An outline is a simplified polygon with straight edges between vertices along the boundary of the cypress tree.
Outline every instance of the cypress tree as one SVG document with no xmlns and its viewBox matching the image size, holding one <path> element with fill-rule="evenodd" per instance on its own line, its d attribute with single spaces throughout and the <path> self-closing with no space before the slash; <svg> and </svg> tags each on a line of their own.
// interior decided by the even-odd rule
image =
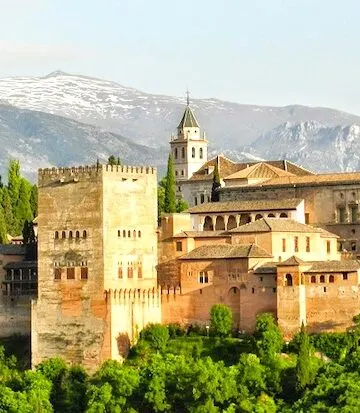
<svg viewBox="0 0 360 413">
<path fill-rule="evenodd" d="M 1 204 L 5 222 L 6 226 L 6 231 L 11 235 L 16 235 L 15 225 L 13 212 L 13 208 L 8 188 L 4 187 L 2 190 L 2 200 Z"/>
<path fill-rule="evenodd" d="M 18 160 L 11 160 L 9 161 L 8 170 L 8 187 L 12 208 L 13 214 L 16 215 L 15 210 L 19 196 L 20 184 L 21 186 L 22 179 L 20 173 L 20 164 Z"/>
<path fill-rule="evenodd" d="M 311 383 L 312 379 L 311 358 L 311 347 L 310 342 L 303 323 L 302 322 L 301 329 L 299 335 L 299 352 L 296 367 L 296 388 L 299 393 L 303 392 L 307 386 Z"/>
<path fill-rule="evenodd" d="M 19 190 L 19 194 L 15 208 L 15 212 L 16 228 L 18 234 L 23 228 L 26 221 L 32 221 L 32 214 L 30 202 L 30 186 L 29 182 L 22 178 Z"/>
<path fill-rule="evenodd" d="M 37 185 L 33 185 L 30 192 L 30 205 L 32 213 L 32 218 L 34 218 L 37 216 L 38 202 L 38 189 Z"/>
<path fill-rule="evenodd" d="M 7 235 L 7 231 L 5 219 L 4 214 L 2 210 L 2 208 L 0 208 L 0 244 L 7 244 L 8 242 Z"/>
<path fill-rule="evenodd" d="M 218 163 L 216 162 L 213 176 L 213 180 L 211 196 L 211 202 L 218 202 L 219 200 L 219 193 L 217 190 L 220 186 L 221 188 L 220 177 L 218 167 Z"/>
<path fill-rule="evenodd" d="M 177 212 L 176 211 L 176 205 L 175 184 L 176 184 L 175 179 L 174 162 L 171 154 L 169 154 L 168 162 L 167 167 L 167 172 L 165 186 L 164 212 L 171 213 Z"/>
</svg>

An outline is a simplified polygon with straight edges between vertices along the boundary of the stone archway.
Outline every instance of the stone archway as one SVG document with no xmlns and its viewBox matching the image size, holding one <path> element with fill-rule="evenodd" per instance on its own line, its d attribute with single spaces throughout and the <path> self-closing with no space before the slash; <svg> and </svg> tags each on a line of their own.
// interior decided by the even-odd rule
<svg viewBox="0 0 360 413">
<path fill-rule="evenodd" d="M 231 309 L 233 316 L 233 326 L 238 329 L 240 325 L 240 290 L 239 288 L 234 286 L 229 289 L 226 298 L 225 302 L 227 306 Z"/>
<path fill-rule="evenodd" d="M 235 216 L 231 215 L 230 215 L 228 219 L 227 228 L 227 230 L 230 230 L 236 228 L 237 224 L 236 225 L 236 220 Z"/>
<path fill-rule="evenodd" d="M 263 218 L 262 214 L 256 214 L 255 219 L 255 220 L 259 220 Z"/>
<path fill-rule="evenodd" d="M 225 224 L 224 217 L 220 216 L 217 216 L 216 220 L 215 229 L 215 230 L 219 231 L 220 230 L 225 230 Z"/>
<path fill-rule="evenodd" d="M 240 225 L 243 225 L 251 222 L 251 218 L 249 214 L 241 214 L 240 219 Z"/>
<path fill-rule="evenodd" d="M 210 216 L 206 216 L 204 221 L 203 230 L 206 231 L 213 231 L 213 225 L 212 218 Z"/>
</svg>

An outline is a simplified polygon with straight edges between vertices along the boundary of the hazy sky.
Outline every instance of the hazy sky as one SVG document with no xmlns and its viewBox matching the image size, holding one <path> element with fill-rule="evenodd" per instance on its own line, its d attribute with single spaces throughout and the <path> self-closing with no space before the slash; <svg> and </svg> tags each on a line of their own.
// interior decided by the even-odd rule
<svg viewBox="0 0 360 413">
<path fill-rule="evenodd" d="M 360 0 L 107 0 L 0 0 L 0 77 L 19 75 L 34 75 L 41 76 L 58 69 L 69 72 L 105 78 L 152 93 L 183 95 L 188 86 L 194 97 L 214 97 L 244 103 L 283 105 L 294 103 L 333 107 L 360 114 Z"/>
</svg>

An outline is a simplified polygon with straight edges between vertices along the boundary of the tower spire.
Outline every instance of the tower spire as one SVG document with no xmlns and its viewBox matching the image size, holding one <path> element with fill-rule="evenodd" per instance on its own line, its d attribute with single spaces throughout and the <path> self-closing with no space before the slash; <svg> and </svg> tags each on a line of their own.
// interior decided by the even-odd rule
<svg viewBox="0 0 360 413">
<path fill-rule="evenodd" d="M 190 92 L 187 88 L 186 92 L 187 98 L 187 106 L 189 106 L 190 102 Z"/>
</svg>

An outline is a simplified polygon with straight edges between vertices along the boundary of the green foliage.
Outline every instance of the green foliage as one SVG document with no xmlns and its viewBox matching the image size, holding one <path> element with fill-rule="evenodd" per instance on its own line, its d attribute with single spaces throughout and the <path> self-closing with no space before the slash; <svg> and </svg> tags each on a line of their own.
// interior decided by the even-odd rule
<svg viewBox="0 0 360 413">
<path fill-rule="evenodd" d="M 296 387 L 298 392 L 302 393 L 306 388 L 312 382 L 313 378 L 312 372 L 311 347 L 309 338 L 307 334 L 303 323 L 302 323 L 300 332 L 299 337 L 299 353 L 297 361 L 296 370 Z"/>
<path fill-rule="evenodd" d="M 165 179 L 164 212 L 168 213 L 172 213 L 176 212 L 176 205 L 175 186 L 176 182 L 175 181 L 175 175 L 173 158 L 171 154 L 169 154 L 167 168 L 167 173 Z"/>
<path fill-rule="evenodd" d="M 32 216 L 35 218 L 37 216 L 38 206 L 38 189 L 37 185 L 33 185 L 30 192 L 30 206 L 32 214 Z"/>
<path fill-rule="evenodd" d="M 177 323 L 171 323 L 167 325 L 169 333 L 169 338 L 173 339 L 172 338 L 184 336 L 186 335 L 186 329 L 179 324 Z"/>
<path fill-rule="evenodd" d="M 221 186 L 219 171 L 218 167 L 218 163 L 216 161 L 213 176 L 212 190 L 211 195 L 211 202 L 218 202 L 219 200 L 219 195 L 218 188 L 222 187 Z"/>
<path fill-rule="evenodd" d="M 107 164 L 110 165 L 116 166 L 117 165 L 121 165 L 121 162 L 119 157 L 116 158 L 114 155 L 110 155 L 108 159 L 108 160 Z"/>
<path fill-rule="evenodd" d="M 0 207 L 0 244 L 6 244 L 8 243 L 7 232 L 7 228 L 4 213 L 2 209 Z"/>
<path fill-rule="evenodd" d="M 165 193 L 166 181 L 166 177 L 163 177 L 159 183 L 158 188 L 158 195 L 157 193 L 158 199 L 157 197 L 158 205 L 158 216 L 160 216 L 164 211 L 165 213 Z"/>
<path fill-rule="evenodd" d="M 147 341 L 154 350 L 158 351 L 162 351 L 164 350 L 169 339 L 169 330 L 167 326 L 160 324 L 149 324 L 146 328 L 142 330 L 140 335 L 141 339 Z"/>
<path fill-rule="evenodd" d="M 212 306 L 210 313 L 210 326 L 213 333 L 217 336 L 222 337 L 226 337 L 230 335 L 232 330 L 233 322 L 232 312 L 230 308 L 222 304 L 216 304 Z"/>
<path fill-rule="evenodd" d="M 273 314 L 269 313 L 263 313 L 257 317 L 255 329 L 254 336 L 256 343 L 257 350 L 261 360 L 266 362 L 270 360 L 276 358 L 274 357 L 282 351 L 283 341 L 281 333 L 275 322 Z"/>
<path fill-rule="evenodd" d="M 188 205 L 182 198 L 178 198 L 176 202 L 176 212 L 179 213 L 184 211 L 188 209 Z"/>
</svg>

